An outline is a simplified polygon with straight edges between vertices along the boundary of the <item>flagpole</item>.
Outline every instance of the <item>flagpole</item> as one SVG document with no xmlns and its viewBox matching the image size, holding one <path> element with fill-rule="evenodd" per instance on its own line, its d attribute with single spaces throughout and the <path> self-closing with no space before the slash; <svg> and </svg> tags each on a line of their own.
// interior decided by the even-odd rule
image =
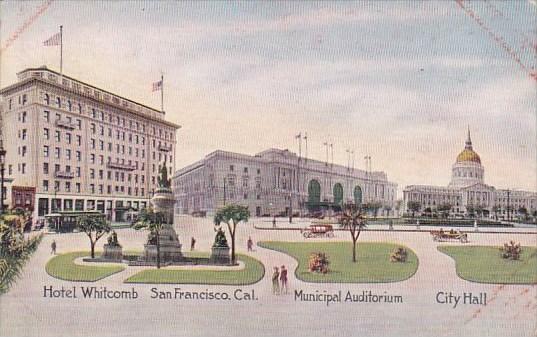
<svg viewBox="0 0 537 337">
<path fill-rule="evenodd" d="M 163 78 L 163 73 L 161 73 L 161 112 L 164 113 L 163 103 L 163 99 L 164 95 L 163 93 L 164 89 L 163 91 L 164 86 L 163 83 L 164 85 Z"/>
<path fill-rule="evenodd" d="M 63 73 L 63 27 L 64 26 L 60 25 L 60 75 L 64 74 Z"/>
</svg>

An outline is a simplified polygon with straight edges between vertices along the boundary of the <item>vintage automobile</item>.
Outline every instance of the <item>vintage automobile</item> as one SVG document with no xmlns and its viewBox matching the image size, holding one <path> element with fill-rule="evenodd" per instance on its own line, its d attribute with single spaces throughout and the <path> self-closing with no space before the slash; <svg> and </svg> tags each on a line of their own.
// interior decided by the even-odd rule
<svg viewBox="0 0 537 337">
<path fill-rule="evenodd" d="M 462 243 L 467 243 L 468 241 L 468 237 L 466 233 L 462 233 L 461 231 L 457 230 L 456 231 L 452 229 L 449 231 L 445 231 L 441 229 L 442 230 L 436 231 L 431 231 L 430 233 L 434 241 L 438 241 L 440 242 L 454 240 L 460 241 Z"/>
<path fill-rule="evenodd" d="M 328 224 L 314 224 L 304 229 L 301 229 L 301 232 L 305 238 L 316 238 L 327 237 L 329 238 L 334 237 L 334 230 L 332 225 Z"/>
</svg>

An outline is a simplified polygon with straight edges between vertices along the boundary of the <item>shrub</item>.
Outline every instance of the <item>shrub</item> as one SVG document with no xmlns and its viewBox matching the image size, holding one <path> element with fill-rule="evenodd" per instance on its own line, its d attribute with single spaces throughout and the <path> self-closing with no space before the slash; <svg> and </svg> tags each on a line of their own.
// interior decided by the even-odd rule
<svg viewBox="0 0 537 337">
<path fill-rule="evenodd" d="M 395 249 L 394 250 L 390 256 L 390 261 L 393 262 L 406 262 L 408 253 L 406 249 L 402 247 L 399 247 Z"/>
<path fill-rule="evenodd" d="M 504 243 L 504 246 L 500 248 L 501 255 L 503 259 L 519 260 L 522 249 L 520 243 L 516 244 L 512 239 L 509 243 Z"/>
<path fill-rule="evenodd" d="M 310 253 L 309 260 L 309 268 L 308 268 L 310 272 L 315 272 L 325 274 L 329 272 L 328 266 L 330 263 L 328 257 L 325 253 L 320 252 L 316 252 L 314 253 Z"/>
</svg>

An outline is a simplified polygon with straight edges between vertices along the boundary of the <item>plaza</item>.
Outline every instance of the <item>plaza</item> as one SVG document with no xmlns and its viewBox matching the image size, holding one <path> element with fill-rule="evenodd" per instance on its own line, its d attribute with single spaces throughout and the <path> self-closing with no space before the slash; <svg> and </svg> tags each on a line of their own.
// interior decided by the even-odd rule
<svg viewBox="0 0 537 337">
<path fill-rule="evenodd" d="M 242 224 L 237 231 L 238 252 L 249 255 L 263 263 L 267 271 L 261 281 L 252 285 L 236 286 L 180 284 L 129 284 L 124 281 L 141 271 L 144 267 L 131 267 L 96 282 L 68 282 L 55 279 L 46 273 L 45 266 L 51 257 L 49 249 L 51 240 L 56 240 L 59 253 L 84 250 L 89 245 L 83 233 L 48 234 L 24 270 L 21 278 L 2 299 L 1 313 L 2 317 L 1 335 L 29 335 L 55 336 L 59 325 L 64 333 L 74 336 L 93 334 L 116 336 L 128 330 L 131 336 L 156 336 L 165 334 L 172 336 L 247 336 L 249 331 L 256 331 L 262 336 L 289 334 L 297 336 L 325 336 L 331 334 L 326 325 L 335 324 L 348 335 L 360 334 L 366 336 L 382 335 L 419 336 L 441 335 L 446 336 L 502 336 L 509 334 L 520 336 L 531 336 L 537 307 L 535 285 L 485 284 L 465 281 L 457 276 L 454 259 L 438 250 L 439 245 L 456 246 L 460 243 L 437 243 L 430 238 L 429 227 L 423 226 L 420 232 L 401 226 L 395 226 L 394 231 L 389 231 L 387 225 L 377 225 L 363 232 L 359 242 L 389 242 L 404 245 L 413 250 L 419 259 L 419 267 L 414 275 L 405 281 L 392 283 L 366 283 L 352 284 L 330 283 L 317 284 L 299 281 L 294 273 L 298 263 L 291 256 L 256 246 L 253 252 L 246 252 L 246 239 L 251 236 L 255 241 L 326 242 L 349 241 L 349 234 L 338 230 L 334 239 L 306 239 L 297 231 L 255 229 L 264 226 L 267 219 L 253 217 L 248 223 Z M 56 289 L 78 286 L 95 286 L 117 291 L 137 291 L 137 299 L 90 300 L 81 298 L 43 298 L 43 286 L 51 286 Z M 364 292 L 402 296 L 402 303 L 330 303 L 304 302 L 294 297 L 294 290 L 310 293 L 345 293 L 360 294 Z M 212 219 L 186 216 L 175 216 L 175 228 L 182 241 L 195 237 L 197 241 L 196 251 L 209 251 L 214 236 Z M 470 245 L 499 246 L 509 240 L 515 240 L 525 246 L 535 246 L 537 237 L 532 228 L 493 229 L 488 233 L 469 233 Z M 187 292 L 207 291 L 232 294 L 239 288 L 243 292 L 254 292 L 257 300 L 238 301 L 234 299 L 227 301 L 159 300 L 151 297 L 153 287 L 158 291 L 175 292 L 176 287 Z M 271 295 L 270 271 L 272 266 L 286 265 L 289 269 L 290 295 Z M 439 293 L 447 294 L 480 293 L 488 293 L 487 306 L 460 304 L 456 307 L 437 298 Z M 146 234 L 129 229 L 121 229 L 116 231 L 125 250 L 139 250 L 146 239 Z M 265 324 L 268 317 L 279 324 Z M 242 322 L 239 328 L 235 321 L 239 316 Z M 148 321 L 158 322 L 158 330 Z M 99 242 L 97 250 L 102 250 L 103 242 Z M 278 218 L 278 223 L 284 223 L 286 219 Z M 68 311 L 70 315 L 57 315 Z"/>
</svg>

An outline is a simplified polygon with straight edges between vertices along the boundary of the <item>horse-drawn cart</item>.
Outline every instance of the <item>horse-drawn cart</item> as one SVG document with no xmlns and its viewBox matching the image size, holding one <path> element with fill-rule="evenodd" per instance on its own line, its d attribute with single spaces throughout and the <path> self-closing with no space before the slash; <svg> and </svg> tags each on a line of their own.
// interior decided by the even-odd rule
<svg viewBox="0 0 537 337">
<path fill-rule="evenodd" d="M 466 243 L 468 242 L 468 238 L 467 233 L 462 233 L 461 231 L 457 230 L 458 231 L 453 230 L 447 231 L 440 230 L 438 231 L 431 231 L 430 234 L 431 234 L 434 241 L 445 242 L 445 241 L 456 240 L 461 242 L 462 243 Z"/>
<path fill-rule="evenodd" d="M 327 237 L 329 238 L 334 237 L 334 230 L 332 225 L 326 224 L 319 224 L 321 225 L 314 224 L 316 225 L 311 225 L 305 229 L 301 229 L 301 232 L 305 238 L 316 238 Z"/>
</svg>

